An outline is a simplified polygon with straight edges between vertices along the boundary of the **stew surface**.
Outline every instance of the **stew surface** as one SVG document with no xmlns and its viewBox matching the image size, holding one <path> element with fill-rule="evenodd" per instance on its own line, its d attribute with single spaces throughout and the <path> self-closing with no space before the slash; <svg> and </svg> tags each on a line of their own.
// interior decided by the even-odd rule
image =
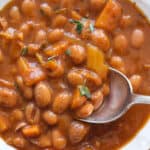
<svg viewBox="0 0 150 150">
<path fill-rule="evenodd" d="M 75 117 L 86 118 L 103 105 L 104 98 L 109 95 L 109 75 L 108 66 L 112 66 L 127 75 L 133 86 L 134 92 L 143 94 L 150 95 L 150 34 L 150 28 L 149 24 L 136 7 L 128 1 L 120 0 L 21 0 L 12 0 L 0 13 L 0 112 L 0 135 L 6 142 L 20 150 L 81 150 L 116 150 L 130 140 L 142 127 L 148 119 L 150 115 L 150 106 L 142 105 L 137 105 L 132 108 L 120 119 L 112 123 L 101 125 L 92 125 L 83 123 L 76 120 Z"/>
</svg>

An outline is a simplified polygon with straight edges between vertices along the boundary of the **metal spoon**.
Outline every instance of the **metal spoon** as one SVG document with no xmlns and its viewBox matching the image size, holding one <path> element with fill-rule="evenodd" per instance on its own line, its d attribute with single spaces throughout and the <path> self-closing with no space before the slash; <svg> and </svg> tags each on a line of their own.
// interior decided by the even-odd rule
<svg viewBox="0 0 150 150">
<path fill-rule="evenodd" d="M 110 67 L 109 69 L 110 71 L 110 93 L 108 97 L 105 100 L 102 106 L 90 116 L 87 118 L 78 120 L 89 123 L 97 124 L 101 124 L 108 123 L 114 121 L 118 119 L 132 106 L 136 104 L 150 104 L 150 96 L 138 95 L 133 93 L 132 85 L 131 84 L 129 80 L 124 74 L 117 70 Z"/>
</svg>

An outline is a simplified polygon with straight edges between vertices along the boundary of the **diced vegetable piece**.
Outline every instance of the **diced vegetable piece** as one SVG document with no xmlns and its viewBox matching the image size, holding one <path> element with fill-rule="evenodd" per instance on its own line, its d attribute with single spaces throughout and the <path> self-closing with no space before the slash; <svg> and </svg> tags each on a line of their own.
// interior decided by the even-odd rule
<svg viewBox="0 0 150 150">
<path fill-rule="evenodd" d="M 108 70 L 108 66 L 105 64 L 104 59 L 104 55 L 102 51 L 101 51 L 96 47 L 90 44 L 88 44 L 87 47 L 87 67 L 92 70 L 99 74 L 101 76 L 99 77 L 105 78 L 107 75 Z"/>
<path fill-rule="evenodd" d="M 117 2 L 114 0 L 109 0 L 106 5 L 102 12 L 100 14 L 96 21 L 96 22 L 95 26 L 100 28 L 104 28 L 105 30 L 110 31 L 114 30 L 117 26 L 121 17 L 122 13 L 122 9 L 118 2 Z"/>
<path fill-rule="evenodd" d="M 45 79 L 46 75 L 45 73 L 40 66 L 37 65 L 37 63 L 29 63 L 25 58 L 21 57 L 20 57 L 18 61 L 18 68 L 20 73 L 23 78 L 24 81 L 26 85 L 30 86 L 36 84 L 36 83 Z"/>
<path fill-rule="evenodd" d="M 22 129 L 22 132 L 24 136 L 29 137 L 36 137 L 40 135 L 40 127 L 36 125 L 31 125 L 33 126 L 27 126 Z"/>
</svg>

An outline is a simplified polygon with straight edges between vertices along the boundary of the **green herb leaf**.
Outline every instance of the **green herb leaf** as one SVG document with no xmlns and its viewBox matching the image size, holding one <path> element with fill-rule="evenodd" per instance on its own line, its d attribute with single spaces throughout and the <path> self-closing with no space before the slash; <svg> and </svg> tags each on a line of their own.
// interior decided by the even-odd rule
<svg viewBox="0 0 150 150">
<path fill-rule="evenodd" d="M 22 48 L 21 52 L 21 56 L 23 56 L 27 55 L 28 51 L 28 47 L 23 47 L 25 48 Z"/>
<path fill-rule="evenodd" d="M 77 20 L 70 19 L 69 22 L 75 24 L 76 24 L 76 32 L 77 30 L 78 34 L 81 34 L 82 31 L 84 26 L 85 25 L 81 24 L 83 23 Z"/>
<path fill-rule="evenodd" d="M 65 52 L 66 55 L 70 56 L 71 54 L 71 50 L 69 49 L 68 48 Z"/>
<path fill-rule="evenodd" d="M 91 23 L 89 27 L 89 28 L 92 33 L 95 29 L 93 24 Z"/>
<path fill-rule="evenodd" d="M 54 60 L 56 57 L 57 56 L 52 56 L 50 57 L 46 60 L 50 61 Z"/>
<path fill-rule="evenodd" d="M 87 86 L 82 85 L 80 86 L 79 87 L 81 97 L 82 96 L 86 96 L 89 100 L 91 98 L 91 94 L 90 91 Z"/>
</svg>

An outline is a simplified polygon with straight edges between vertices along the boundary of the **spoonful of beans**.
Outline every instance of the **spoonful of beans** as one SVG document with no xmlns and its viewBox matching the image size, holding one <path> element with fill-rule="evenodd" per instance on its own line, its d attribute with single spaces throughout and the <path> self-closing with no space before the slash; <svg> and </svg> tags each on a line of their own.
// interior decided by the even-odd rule
<svg viewBox="0 0 150 150">
<path fill-rule="evenodd" d="M 122 73 L 119 71 L 115 69 L 110 67 L 109 69 L 110 71 L 110 92 L 109 96 L 106 99 L 101 107 L 90 116 L 86 118 L 82 119 L 78 119 L 78 120 L 89 123 L 97 124 L 101 124 L 108 123 L 114 121 L 118 119 L 126 113 L 129 108 L 136 104 L 150 104 L 150 96 L 138 95 L 133 93 L 133 89 L 131 84 L 127 77 Z"/>
</svg>

